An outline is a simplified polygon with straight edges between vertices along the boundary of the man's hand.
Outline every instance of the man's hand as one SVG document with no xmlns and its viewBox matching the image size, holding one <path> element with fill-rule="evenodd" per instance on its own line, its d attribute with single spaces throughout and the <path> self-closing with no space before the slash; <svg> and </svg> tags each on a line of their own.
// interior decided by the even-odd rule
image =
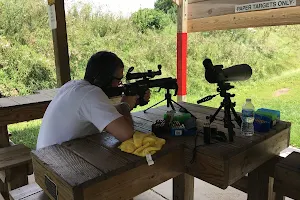
<svg viewBox="0 0 300 200">
<path fill-rule="evenodd" d="M 125 102 L 126 103 L 130 106 L 130 110 L 131 110 L 135 107 L 137 102 L 138 96 L 123 96 L 121 100 L 121 102 Z"/>
<path fill-rule="evenodd" d="M 148 89 L 145 94 L 144 96 L 144 100 L 147 102 L 149 102 L 151 94 L 150 90 Z"/>
<path fill-rule="evenodd" d="M 149 89 L 145 92 L 144 97 L 145 98 L 143 98 L 145 102 L 149 102 L 151 94 L 150 90 Z M 135 106 L 136 108 L 138 106 L 140 102 L 139 103 L 139 99 L 138 99 Z"/>
</svg>

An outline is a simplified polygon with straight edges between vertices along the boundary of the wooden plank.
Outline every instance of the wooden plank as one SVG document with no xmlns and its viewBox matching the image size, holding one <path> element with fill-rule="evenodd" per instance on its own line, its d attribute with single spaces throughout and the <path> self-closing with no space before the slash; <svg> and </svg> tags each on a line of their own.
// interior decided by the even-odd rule
<svg viewBox="0 0 300 200">
<path fill-rule="evenodd" d="M 213 0 L 199 1 L 191 0 L 193 1 L 189 1 L 188 10 L 188 19 L 194 19 L 210 17 L 217 16 L 232 14 L 235 14 L 235 7 L 236 5 L 240 5 L 258 2 L 270 1 L 268 0 L 229 0 L 225 1 L 221 0 Z M 300 4 L 300 2 L 296 2 L 298 7 Z M 256 11 L 252 11 L 250 12 L 254 12 Z M 282 8 L 277 8 L 280 9 Z"/>
<path fill-rule="evenodd" d="M 42 188 L 39 187 L 38 184 L 34 183 L 27 185 L 16 189 L 9 192 L 10 196 L 13 200 L 49 200 L 49 199 L 42 189 Z"/>
<path fill-rule="evenodd" d="M 50 200 L 50 199 L 46 194 L 45 192 L 41 191 L 36 193 L 35 194 L 28 196 L 25 198 L 19 199 L 22 200 Z"/>
<path fill-rule="evenodd" d="M 195 32 L 200 32 L 218 30 L 222 30 L 233 29 L 254 27 L 271 26 L 287 25 L 300 24 L 300 6 L 296 6 L 298 7 L 294 7 L 275 9 L 243 13 L 223 15 L 224 16 L 219 16 L 203 18 L 195 19 L 188 20 L 188 33 Z"/>
<path fill-rule="evenodd" d="M 59 145 L 54 145 L 48 147 L 33 151 L 32 152 L 33 159 L 39 162 L 51 164 L 52 165 L 47 165 L 48 170 L 54 173 L 59 175 L 64 182 L 73 187 L 78 186 L 92 179 L 97 178 L 103 176 L 103 173 L 91 165 L 81 158 L 70 151 L 64 148 Z M 35 166 L 33 165 L 35 173 Z"/>
<path fill-rule="evenodd" d="M 154 165 L 149 166 L 145 164 L 114 177 L 98 183 L 90 187 L 84 189 L 84 199 L 88 200 L 95 199 L 116 200 L 114 199 L 122 200 L 126 200 L 135 196 L 161 183 L 177 176 L 183 172 L 183 152 L 181 148 L 175 151 L 157 159 L 154 159 Z"/>
<path fill-rule="evenodd" d="M 8 132 L 7 125 L 3 125 L 1 126 L 0 127 L 0 148 L 6 147 L 10 146 L 9 141 L 9 136 Z"/>
<path fill-rule="evenodd" d="M 229 159 L 229 184 L 232 184 L 268 160 L 277 155 L 284 149 L 289 146 L 288 145 L 289 130 L 285 129 L 279 133 L 251 147 L 244 151 Z"/>
<path fill-rule="evenodd" d="M 0 108 L 0 126 L 22 122 L 27 121 L 43 118 L 43 116 L 50 102 L 39 102 L 41 103 L 28 104 L 11 107 Z"/>
<path fill-rule="evenodd" d="M 184 149 L 185 160 L 184 163 L 186 171 L 185 172 L 190 175 L 205 181 L 218 187 L 225 189 L 228 187 L 228 175 L 226 175 L 227 171 L 225 164 L 225 161 L 218 158 L 214 158 L 210 156 L 202 154 L 198 152 L 196 153 L 194 162 L 191 162 L 193 155 L 193 151 L 189 149 Z"/>
<path fill-rule="evenodd" d="M 55 188 L 59 191 L 57 197 L 61 200 L 71 200 L 75 199 L 73 193 L 73 188 L 66 182 L 60 178 L 60 174 L 53 173 L 52 171 L 49 171 L 48 166 L 46 169 L 46 165 L 44 163 L 40 163 L 37 158 L 36 159 L 34 155 L 33 158 L 33 162 L 35 177 L 35 181 L 43 190 L 47 195 L 53 199 L 52 195 L 50 195 L 54 193 L 49 193 L 47 188 L 45 184 L 45 181 L 46 177 L 55 184 Z M 80 171 L 78 171 L 78 174 L 80 174 Z"/>
<path fill-rule="evenodd" d="M 18 144 L 18 145 L 2 148 L 0 148 L 0 169 L 1 171 L 22 165 L 26 165 L 25 166 L 31 162 L 30 150 L 31 149 L 22 144 Z M 26 174 L 27 176 L 27 171 Z"/>
<path fill-rule="evenodd" d="M 176 200 L 193 200 L 194 198 L 194 177 L 189 175 L 185 173 L 182 174 L 174 178 L 173 179 L 173 199 Z"/>
<path fill-rule="evenodd" d="M 13 96 L 15 97 L 10 97 L 7 99 L 11 99 L 11 100 L 16 102 L 20 105 L 24 104 L 28 104 L 35 103 L 35 101 L 31 99 L 27 98 L 27 96 Z"/>
<path fill-rule="evenodd" d="M 145 160 L 143 158 L 130 154 L 120 151 L 120 149 L 118 149 L 118 146 L 122 143 L 113 136 L 106 132 L 102 132 L 104 133 L 97 134 L 87 137 L 87 139 L 93 141 L 98 144 L 100 144 L 115 154 L 126 159 L 127 160 L 134 162 L 139 162 L 137 161 Z"/>
<path fill-rule="evenodd" d="M 19 103 L 18 103 L 12 100 L 14 99 L 11 98 L 0 98 L 0 107 L 6 107 L 19 105 Z"/>
<path fill-rule="evenodd" d="M 78 140 L 73 140 L 69 142 L 64 143 L 63 146 L 82 158 L 95 167 L 102 171 L 107 177 L 115 175 L 125 171 L 131 168 L 132 168 L 134 163 L 122 157 L 115 154 L 109 150 L 99 144 L 98 144 L 91 140 L 84 139 L 80 139 Z"/>
<path fill-rule="evenodd" d="M 71 80 L 70 75 L 70 71 L 69 56 L 68 47 L 66 26 L 65 11 L 64 4 L 65 0 L 60 0 L 62 1 L 55 1 L 55 8 L 57 24 L 57 28 L 52 30 L 53 41 L 55 58 L 56 68 L 57 81 L 57 85 L 60 87 L 61 86 L 70 80 Z"/>
<path fill-rule="evenodd" d="M 46 94 L 35 94 L 33 95 L 29 95 L 25 97 L 28 99 L 29 99 L 35 103 L 40 102 L 46 102 L 44 101 L 49 102 L 52 100 L 52 97 L 51 97 Z"/>
</svg>

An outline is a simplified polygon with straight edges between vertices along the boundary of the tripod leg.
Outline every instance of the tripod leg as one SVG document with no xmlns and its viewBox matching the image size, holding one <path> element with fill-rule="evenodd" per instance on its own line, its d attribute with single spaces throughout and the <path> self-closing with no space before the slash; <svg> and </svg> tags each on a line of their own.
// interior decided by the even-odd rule
<svg viewBox="0 0 300 200">
<path fill-rule="evenodd" d="M 224 123 L 227 124 L 228 134 L 230 143 L 231 142 L 233 142 L 233 135 L 235 134 L 233 129 L 233 125 L 231 121 L 230 105 L 230 103 L 226 103 L 225 106 L 225 118 Z"/>
<path fill-rule="evenodd" d="M 233 106 L 234 105 L 231 105 L 231 109 L 234 115 L 235 119 L 235 120 L 238 124 L 241 128 L 241 125 L 242 121 L 240 116 L 238 115 L 237 114 Z"/>
<path fill-rule="evenodd" d="M 215 118 L 220 111 L 221 109 L 224 105 L 222 102 L 221 104 L 217 110 L 214 114 L 215 115 L 211 116 L 210 121 L 211 124 L 215 119 Z"/>
<path fill-rule="evenodd" d="M 159 102 L 153 105 L 145 110 L 144 109 L 144 113 L 146 113 L 146 111 L 159 104 L 166 100 L 167 99 L 164 99 Z"/>
</svg>

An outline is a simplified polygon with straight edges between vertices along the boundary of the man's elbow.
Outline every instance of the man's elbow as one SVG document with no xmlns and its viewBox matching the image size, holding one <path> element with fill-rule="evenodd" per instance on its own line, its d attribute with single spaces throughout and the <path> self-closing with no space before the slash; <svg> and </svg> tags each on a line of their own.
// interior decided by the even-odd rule
<svg viewBox="0 0 300 200">
<path fill-rule="evenodd" d="M 121 142 L 123 142 L 132 138 L 133 136 L 133 134 L 134 130 L 128 132 L 124 132 L 123 134 L 119 136 L 118 140 Z"/>
</svg>

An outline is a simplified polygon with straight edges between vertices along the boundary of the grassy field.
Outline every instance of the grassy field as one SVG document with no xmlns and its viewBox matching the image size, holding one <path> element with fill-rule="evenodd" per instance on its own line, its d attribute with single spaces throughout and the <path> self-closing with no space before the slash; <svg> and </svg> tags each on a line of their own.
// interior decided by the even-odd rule
<svg viewBox="0 0 300 200">
<path fill-rule="evenodd" d="M 300 102 L 298 99 L 298 93 L 300 90 L 300 70 L 295 70 L 277 77 L 262 81 L 257 81 L 250 85 L 235 83 L 231 83 L 236 87 L 229 91 L 237 95 L 232 100 L 236 102 L 236 111 L 241 111 L 242 106 L 246 98 L 251 98 L 255 108 L 261 108 L 261 107 L 279 110 L 281 111 L 281 119 L 292 123 L 291 140 L 291 145 L 293 146 L 300 147 L 300 134 L 298 130 L 300 129 L 300 119 L 298 111 L 300 106 Z M 34 121 L 10 125 L 9 130 L 12 134 L 12 141 L 16 143 L 23 143 L 33 149 L 35 149 L 36 141 L 41 120 L 36 120 Z M 199 92 L 199 96 L 192 95 L 188 95 L 188 102 L 195 103 L 204 96 L 211 94 L 215 94 L 216 85 L 210 84 L 209 91 L 205 91 Z M 152 90 L 152 98 L 149 106 L 161 100 L 165 97 L 162 92 L 159 94 Z M 207 106 L 218 107 L 223 98 L 217 96 L 212 100 L 203 104 Z M 201 84 L 209 84 L 207 81 Z"/>
</svg>

